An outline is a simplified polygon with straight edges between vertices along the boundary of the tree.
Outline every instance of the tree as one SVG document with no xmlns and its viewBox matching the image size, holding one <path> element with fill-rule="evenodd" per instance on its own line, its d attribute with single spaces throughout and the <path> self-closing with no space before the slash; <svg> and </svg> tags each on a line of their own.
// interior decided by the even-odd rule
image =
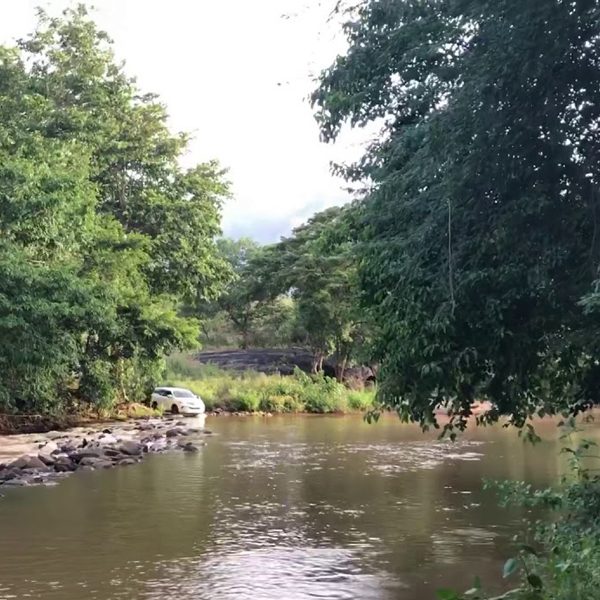
<svg viewBox="0 0 600 600">
<path fill-rule="evenodd" d="M 81 6 L 54 20 L 41 11 L 37 31 L 14 48 L 0 47 L 0 271 L 3 275 L 0 290 L 0 405 L 11 410 L 60 410 L 79 398 L 104 406 L 118 399 L 142 399 L 144 390 L 160 373 L 160 359 L 173 349 L 190 347 L 198 337 L 198 322 L 178 314 L 179 303 L 193 293 L 208 298 L 217 296 L 229 273 L 216 249 L 215 238 L 219 234 L 220 206 L 229 191 L 222 171 L 214 161 L 183 171 L 177 162 L 188 136 L 168 132 L 165 109 L 154 96 L 142 94 L 114 60 L 108 36 L 97 29 Z"/>
<path fill-rule="evenodd" d="M 224 238 L 219 240 L 218 245 L 221 255 L 230 266 L 234 274 L 234 278 L 222 295 L 218 298 L 217 305 L 221 310 L 225 311 L 234 327 L 241 336 L 241 348 L 247 348 L 252 327 L 264 312 L 264 298 L 261 290 L 257 283 L 252 265 L 252 260 L 260 251 L 260 246 L 251 239 L 245 238 L 236 241 Z"/>
<path fill-rule="evenodd" d="M 526 0 L 522 2 L 459 0 L 366 0 L 345 12 L 349 50 L 324 72 L 313 98 L 324 139 L 335 140 L 345 122 L 357 126 L 379 122 L 382 131 L 358 163 L 343 170 L 346 176 L 371 185 L 362 209 L 361 283 L 381 334 L 379 341 L 381 398 L 405 419 L 419 420 L 425 427 L 436 423 L 436 409 L 448 406 L 455 425 L 464 426 L 474 399 L 489 399 L 494 406 L 480 421 L 491 422 L 506 414 L 519 426 L 531 415 L 562 411 L 575 413 L 598 400 L 600 375 L 596 300 L 599 255 L 598 212 L 600 91 L 595 83 L 599 75 L 598 2 L 590 1 Z"/>
<path fill-rule="evenodd" d="M 295 229 L 290 237 L 271 247 L 264 271 L 271 274 L 272 285 L 276 286 L 280 293 L 289 293 L 296 300 L 299 323 L 305 332 L 307 345 L 314 353 L 313 371 L 321 371 L 324 358 L 332 353 L 336 363 L 336 376 L 341 382 L 347 364 L 364 332 L 367 313 L 360 308 L 354 238 L 348 220 L 350 212 L 346 207 L 335 207 L 316 214 L 305 224 Z"/>
</svg>

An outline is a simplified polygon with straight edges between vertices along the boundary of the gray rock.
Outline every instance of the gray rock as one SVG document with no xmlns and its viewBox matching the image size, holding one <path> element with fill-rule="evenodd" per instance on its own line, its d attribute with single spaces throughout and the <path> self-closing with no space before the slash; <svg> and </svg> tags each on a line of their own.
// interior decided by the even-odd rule
<svg viewBox="0 0 600 600">
<path fill-rule="evenodd" d="M 56 461 L 55 457 L 49 454 L 42 453 L 38 453 L 38 458 L 47 466 L 52 466 L 54 465 Z"/>
<path fill-rule="evenodd" d="M 83 467 L 104 468 L 111 468 L 114 464 L 110 461 L 105 459 L 90 457 L 84 457 L 79 464 Z"/>
<path fill-rule="evenodd" d="M 120 466 L 124 466 L 136 464 L 138 462 L 136 459 L 132 458 L 123 458 L 118 461 L 118 465 Z"/>
<path fill-rule="evenodd" d="M 42 444 L 38 447 L 40 454 L 49 455 L 59 450 L 58 444 L 54 440 L 49 440 Z"/>
<path fill-rule="evenodd" d="M 122 442 L 119 448 L 121 452 L 130 456 L 136 456 L 141 454 L 143 450 L 142 446 L 139 442 L 133 441 L 126 441 Z"/>
<path fill-rule="evenodd" d="M 31 469 L 48 470 L 48 468 L 37 456 L 23 455 L 9 464 L 9 467 L 15 469 Z"/>
<path fill-rule="evenodd" d="M 0 482 L 5 482 L 14 479 L 18 475 L 20 471 L 16 469 L 7 468 L 3 468 L 5 469 L 0 470 Z"/>
<path fill-rule="evenodd" d="M 15 478 L 15 479 L 8 480 L 3 483 L 3 485 L 7 486 L 24 487 L 30 485 L 28 481 L 24 479 Z"/>
<path fill-rule="evenodd" d="M 148 431 L 154 429 L 155 429 L 155 425 L 151 423 L 138 423 L 135 428 L 141 431 Z"/>
<path fill-rule="evenodd" d="M 119 450 L 115 448 L 112 448 L 108 447 L 104 449 L 104 455 L 108 457 L 118 457 L 122 456 L 123 453 Z"/>
<path fill-rule="evenodd" d="M 189 452 L 194 453 L 199 451 L 199 448 L 190 442 L 189 442 L 183 446 L 183 450 L 186 452 Z"/>
<path fill-rule="evenodd" d="M 102 433 L 104 434 L 101 434 L 98 440 L 101 444 L 117 444 L 118 440 L 114 435 L 110 434 Z"/>
<path fill-rule="evenodd" d="M 69 453 L 69 458 L 73 461 L 78 462 L 85 458 L 102 458 L 104 455 L 104 451 L 100 448 L 81 448 L 73 452 Z"/>
<path fill-rule="evenodd" d="M 174 427 L 176 428 L 168 429 L 166 432 L 166 437 L 170 438 L 178 436 L 183 435 L 185 434 L 185 430 L 183 428 L 179 427 Z"/>
<path fill-rule="evenodd" d="M 77 465 L 68 455 L 56 456 L 56 461 L 54 465 L 54 470 L 57 472 L 67 472 L 76 470 Z"/>
</svg>

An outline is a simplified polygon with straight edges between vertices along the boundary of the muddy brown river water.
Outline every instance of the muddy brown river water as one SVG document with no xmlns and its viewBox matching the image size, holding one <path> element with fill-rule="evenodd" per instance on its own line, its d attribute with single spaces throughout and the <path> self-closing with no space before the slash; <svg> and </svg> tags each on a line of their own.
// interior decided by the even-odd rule
<svg viewBox="0 0 600 600">
<path fill-rule="evenodd" d="M 547 439 L 535 447 L 523 444 L 514 431 L 497 428 L 468 431 L 458 443 L 440 442 L 391 417 L 369 426 L 359 417 L 295 417 L 208 417 L 207 426 L 217 433 L 198 454 L 177 453 L 151 456 L 142 464 L 113 470 L 78 473 L 53 488 L 2 489 L 0 501 L 0 600 L 31 598 L 65 600 L 98 599 L 263 600 L 417 600 L 434 598 L 439 586 L 469 587 L 475 574 L 496 590 L 502 590 L 501 566 L 511 551 L 511 536 L 521 528 L 522 511 L 497 508 L 494 493 L 482 491 L 482 478 L 518 478 L 543 486 L 555 480 L 562 468 L 554 426 L 548 422 L 539 429 Z"/>
</svg>

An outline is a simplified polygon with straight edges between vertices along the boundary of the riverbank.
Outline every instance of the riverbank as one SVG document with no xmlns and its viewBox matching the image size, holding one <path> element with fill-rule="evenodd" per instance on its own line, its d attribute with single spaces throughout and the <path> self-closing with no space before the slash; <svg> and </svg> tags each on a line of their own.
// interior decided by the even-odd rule
<svg viewBox="0 0 600 600">
<path fill-rule="evenodd" d="M 291 375 L 267 374 L 251 370 L 243 371 L 225 370 L 213 365 L 200 364 L 185 356 L 169 357 L 167 362 L 166 385 L 188 388 L 201 397 L 205 403 L 207 411 L 242 413 L 313 413 L 317 414 L 363 412 L 375 406 L 376 400 L 376 387 L 372 386 L 352 388 L 320 373 L 316 375 L 309 375 L 297 368 Z"/>
<path fill-rule="evenodd" d="M 204 443 L 204 437 L 211 434 L 204 429 L 204 417 L 185 420 L 156 418 L 136 421 L 103 423 L 92 426 L 80 426 L 64 431 L 53 430 L 43 434 L 35 433 L 0 436 L 0 486 L 55 485 L 62 478 L 80 470 L 104 469 L 135 464 L 142 461 L 148 454 L 176 450 L 187 452 L 197 452 Z"/>
</svg>

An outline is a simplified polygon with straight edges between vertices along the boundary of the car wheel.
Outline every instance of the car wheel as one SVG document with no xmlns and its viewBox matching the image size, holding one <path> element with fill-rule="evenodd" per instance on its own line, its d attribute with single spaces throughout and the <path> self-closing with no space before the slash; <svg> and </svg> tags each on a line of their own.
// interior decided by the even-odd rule
<svg viewBox="0 0 600 600">
<path fill-rule="evenodd" d="M 179 409 L 178 405 L 174 404 L 173 404 L 171 408 L 171 413 L 174 414 L 179 414 Z"/>
<path fill-rule="evenodd" d="M 157 410 L 158 408 L 158 403 L 155 401 L 154 400 L 151 404 L 151 408 L 154 410 Z"/>
</svg>

